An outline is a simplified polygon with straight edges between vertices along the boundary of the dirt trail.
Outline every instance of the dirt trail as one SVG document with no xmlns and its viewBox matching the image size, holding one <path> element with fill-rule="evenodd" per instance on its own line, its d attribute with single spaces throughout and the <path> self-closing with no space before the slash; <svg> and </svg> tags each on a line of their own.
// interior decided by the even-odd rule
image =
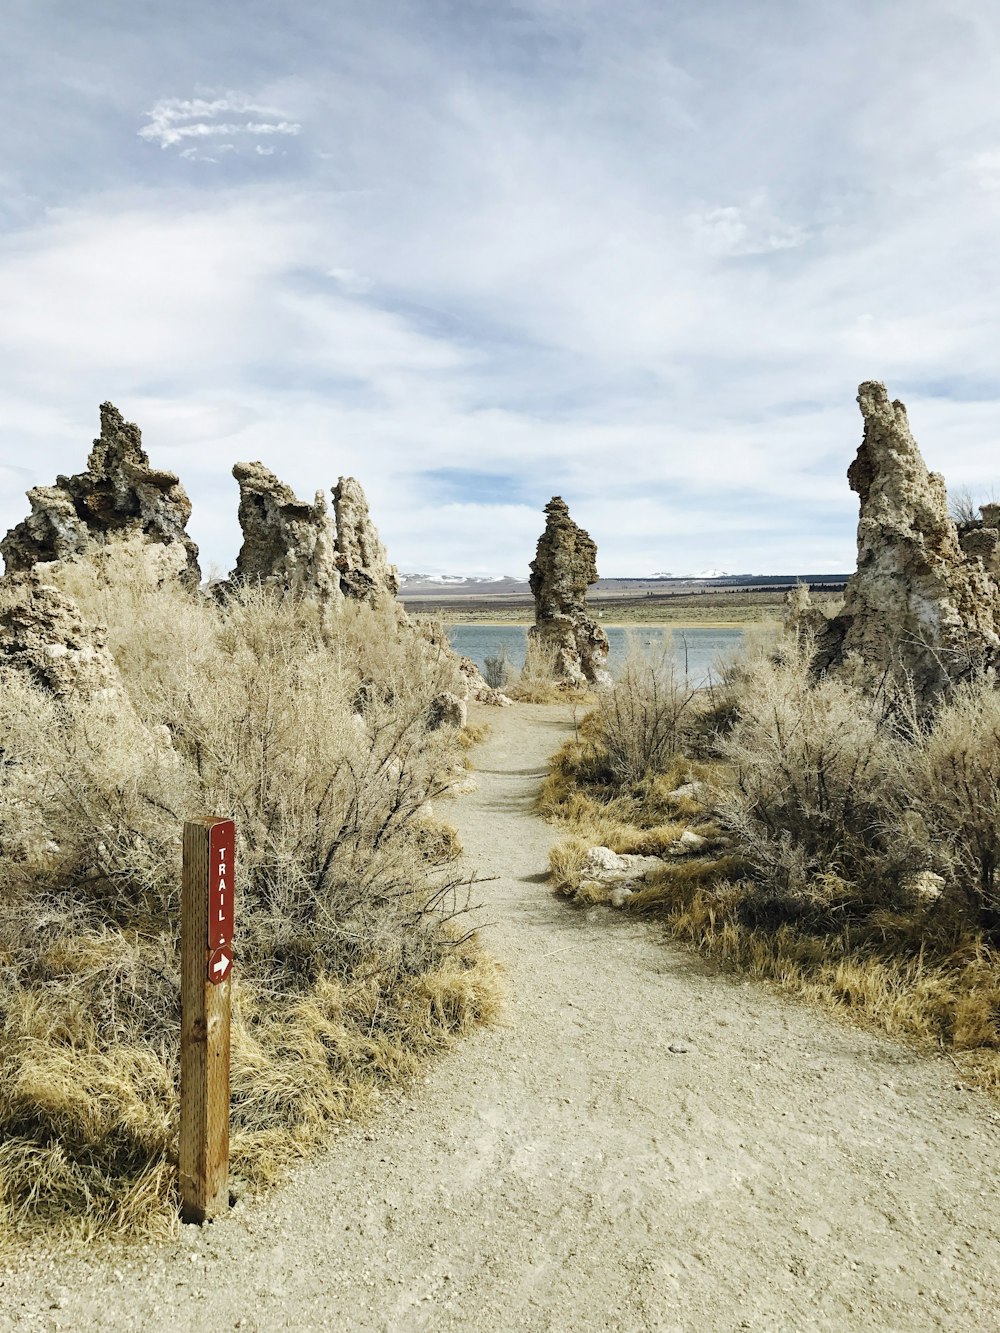
<svg viewBox="0 0 1000 1333">
<path fill-rule="evenodd" d="M 471 866 L 498 879 L 482 887 L 489 943 L 509 971 L 507 1024 L 475 1035 L 435 1064 L 416 1093 L 388 1099 L 377 1125 L 350 1128 L 266 1203 L 242 1204 L 226 1220 L 112 1265 L 47 1256 L 0 1278 L 0 1329 L 423 1330 L 681 1331 L 778 1330 L 994 1330 L 1000 1322 L 1000 1200 L 995 1184 L 999 1120 L 986 1098 L 957 1088 L 952 1066 L 834 1022 L 759 987 L 722 977 L 696 958 L 659 940 L 655 928 L 597 908 L 581 912 L 554 901 L 542 879 L 553 833 L 531 813 L 545 761 L 571 725 L 565 709 L 521 706 L 481 713 L 495 730 L 475 755 L 481 787 L 453 807 Z"/>
</svg>

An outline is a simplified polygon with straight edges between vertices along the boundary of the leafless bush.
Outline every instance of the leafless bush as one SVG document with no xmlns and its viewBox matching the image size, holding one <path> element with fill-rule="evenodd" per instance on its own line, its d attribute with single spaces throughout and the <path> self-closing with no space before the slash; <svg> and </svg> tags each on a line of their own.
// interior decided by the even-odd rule
<svg viewBox="0 0 1000 1333">
<path fill-rule="evenodd" d="M 613 688 L 600 696 L 598 707 L 600 720 L 598 736 L 607 751 L 610 770 L 622 784 L 637 783 L 650 774 L 663 771 L 671 759 L 682 751 L 693 719 L 697 690 L 675 666 L 669 646 L 665 645 L 658 653 L 645 654 L 636 645 L 629 648 L 625 664 Z"/>
<path fill-rule="evenodd" d="M 964 486 L 949 489 L 948 501 L 949 516 L 960 530 L 967 530 L 981 525 L 981 516 L 980 507 L 982 502 L 975 496 L 971 488 Z"/>
<path fill-rule="evenodd" d="M 513 666 L 506 643 L 502 642 L 495 653 L 484 657 L 483 677 L 491 688 L 503 691 L 513 673 Z"/>
</svg>

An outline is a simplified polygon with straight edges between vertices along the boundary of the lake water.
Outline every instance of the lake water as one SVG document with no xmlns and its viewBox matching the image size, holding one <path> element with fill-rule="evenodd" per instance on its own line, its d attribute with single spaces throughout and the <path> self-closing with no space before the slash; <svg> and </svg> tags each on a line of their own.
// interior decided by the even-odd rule
<svg viewBox="0 0 1000 1333">
<path fill-rule="evenodd" d="M 623 663 L 630 643 L 651 654 L 670 653 L 680 672 L 686 671 L 693 684 L 703 684 L 711 672 L 716 678 L 719 658 L 730 658 L 742 648 L 744 633 L 742 629 L 694 628 L 674 629 L 644 626 L 633 626 L 626 628 L 605 627 L 610 646 L 609 665 L 613 674 Z M 452 624 L 446 626 L 452 645 L 457 652 L 472 659 L 482 670 L 486 656 L 496 656 L 502 645 L 506 646 L 508 656 L 517 670 L 523 665 L 527 639 L 527 628 L 500 624 Z"/>
</svg>

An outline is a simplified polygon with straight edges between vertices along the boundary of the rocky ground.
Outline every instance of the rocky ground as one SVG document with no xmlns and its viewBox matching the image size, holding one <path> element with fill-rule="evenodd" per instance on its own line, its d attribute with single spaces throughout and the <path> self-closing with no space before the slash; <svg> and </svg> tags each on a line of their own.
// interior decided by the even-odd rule
<svg viewBox="0 0 1000 1333">
<path fill-rule="evenodd" d="M 789 1330 L 994 1330 L 1000 1274 L 1000 1201 L 993 1180 L 1000 1125 L 992 1102 L 959 1086 L 949 1062 L 848 1027 L 762 988 L 718 975 L 700 959 L 660 940 L 656 928 L 597 907 L 584 912 L 553 900 L 543 879 L 552 832 L 531 811 L 545 762 L 572 726 L 567 709 L 520 706 L 479 712 L 494 732 L 476 754 L 481 786 L 453 809 L 471 869 L 497 878 L 481 886 L 487 939 L 509 972 L 507 1022 L 471 1038 L 436 1063 L 410 1094 L 388 1098 L 377 1123 L 349 1128 L 268 1200 L 241 1202 L 226 1221 L 184 1230 L 175 1243 L 149 1250 L 76 1256 L 40 1246 L 0 1272 L 0 1330 L 452 1330 L 642 1331 Z"/>
</svg>

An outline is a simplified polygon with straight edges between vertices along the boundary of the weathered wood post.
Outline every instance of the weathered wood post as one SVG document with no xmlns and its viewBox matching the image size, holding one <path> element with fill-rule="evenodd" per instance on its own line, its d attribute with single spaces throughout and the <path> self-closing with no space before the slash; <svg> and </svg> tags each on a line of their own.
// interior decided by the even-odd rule
<svg viewBox="0 0 1000 1333">
<path fill-rule="evenodd" d="M 235 826 L 232 820 L 205 816 L 184 822 L 181 916 L 181 1093 L 179 1146 L 179 1175 L 183 1220 L 201 1223 L 228 1210 L 230 1062 L 230 977 L 233 960 L 233 901 Z"/>
</svg>

